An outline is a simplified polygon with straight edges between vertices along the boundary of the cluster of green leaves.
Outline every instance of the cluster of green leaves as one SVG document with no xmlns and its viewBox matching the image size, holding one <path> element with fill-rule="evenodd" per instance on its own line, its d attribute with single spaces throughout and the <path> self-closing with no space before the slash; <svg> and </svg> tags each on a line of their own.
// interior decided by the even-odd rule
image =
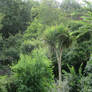
<svg viewBox="0 0 92 92">
<path fill-rule="evenodd" d="M 9 37 L 10 34 L 13 34 L 14 35 L 20 31 L 23 33 L 26 29 L 28 24 L 28 22 L 32 21 L 31 20 L 30 15 L 31 13 L 30 12 L 32 5 L 29 4 L 32 4 L 28 2 L 30 1 L 26 2 L 25 2 L 21 0 L 3 0 L 5 1 L 1 0 L 0 3 L 1 8 L 0 9 L 0 13 L 4 14 L 4 19 L 3 17 L 2 24 L 3 26 L 1 30 L 0 29 L 0 33 L 2 33 L 2 34 L 5 38 Z"/>
<path fill-rule="evenodd" d="M 47 58 L 51 59 L 54 66 L 53 70 L 54 72 L 55 78 L 57 78 L 58 74 L 57 61 L 62 61 L 61 65 L 60 63 L 60 67 L 68 72 L 69 73 L 65 73 L 64 78 L 68 79 L 68 85 L 70 88 L 70 92 L 88 92 L 91 88 L 91 59 L 89 64 L 89 60 L 91 51 L 90 51 L 92 43 L 91 39 L 92 21 L 92 14 L 90 11 L 87 15 L 87 10 L 82 7 L 76 0 L 63 0 L 61 4 L 60 4 L 55 0 L 41 0 L 40 2 L 31 0 L 0 0 L 0 34 L 1 32 L 0 39 L 0 64 L 9 64 L 13 61 L 18 61 L 18 63 L 12 67 L 13 73 L 14 74 L 10 76 L 14 79 L 9 79 L 12 81 L 7 81 L 7 78 L 1 79 L 0 82 L 0 91 L 3 92 L 48 92 L 48 90 L 50 86 L 53 82 L 52 66 L 50 60 Z M 43 52 L 43 51 L 39 49 L 39 47 L 41 47 L 46 50 L 45 56 Z M 81 75 L 80 71 L 84 74 L 84 68 L 86 73 L 87 71 L 86 77 Z M 70 40 L 74 40 L 70 48 L 66 49 L 63 47 L 69 47 L 72 41 Z M 80 17 L 84 14 L 89 17 Z M 80 67 L 81 63 L 82 65 L 82 70 L 80 70 Z M 73 35 L 74 39 L 71 39 Z M 67 67 L 67 63 L 69 66 L 71 67 Z M 3 83 L 4 80 L 7 83 Z M 62 51 L 61 50 L 63 49 L 63 53 L 61 53 Z M 88 2 L 87 5 L 89 5 Z M 38 48 L 38 50 L 34 50 L 37 49 Z M 22 55 L 19 54 L 22 53 Z M 45 32 L 43 31 L 46 30 Z M 62 60 L 61 58 L 62 55 Z M 20 56 L 20 61 L 19 59 Z"/>
<path fill-rule="evenodd" d="M 40 39 L 41 38 L 44 28 L 44 26 L 40 23 L 39 22 L 36 18 L 28 27 L 25 33 L 24 34 L 24 40 L 29 40 Z M 38 38 L 39 36 L 40 38 Z"/>
<path fill-rule="evenodd" d="M 32 19 L 33 17 L 31 9 L 32 11 L 32 7 L 35 7 L 36 3 L 35 1 L 31 0 L 32 1 L 28 0 L 27 1 L 19 0 L 1 0 L 0 3 L 1 8 L 0 9 L 0 53 L 1 51 L 0 56 L 0 63 L 5 64 L 11 64 L 11 62 L 16 61 L 18 61 L 20 52 L 21 52 L 21 44 L 23 40 L 22 41 L 24 31 L 26 30 L 30 23 L 31 22 L 34 20 Z M 28 34 L 30 34 L 29 32 Z"/>
<path fill-rule="evenodd" d="M 69 90 L 69 92 L 80 92 L 81 88 L 81 83 L 82 71 L 81 66 L 78 72 L 77 74 L 73 66 L 71 67 L 68 66 L 70 72 L 69 73 L 63 70 L 64 76 L 64 78 L 68 80 Z"/>
<path fill-rule="evenodd" d="M 51 46 L 55 48 L 59 48 L 62 47 L 60 48 L 65 47 L 66 47 L 71 43 L 71 39 L 69 39 L 70 35 L 69 36 L 68 30 L 65 26 L 61 24 L 61 25 L 53 27 L 52 27 L 48 29 L 47 30 L 45 33 L 45 37 L 46 43 L 47 43 Z M 60 46 L 61 47 L 59 47 L 59 46 Z"/>
<path fill-rule="evenodd" d="M 81 80 L 82 89 L 81 89 L 81 92 L 89 92 L 92 91 L 92 86 L 91 86 L 92 85 L 92 82 L 91 81 L 92 81 L 92 58 L 91 57 L 87 64 L 85 68 L 84 74 L 85 76 Z M 92 56 L 91 56 L 92 57 Z"/>
<path fill-rule="evenodd" d="M 0 63 L 5 64 L 11 64 L 12 61 L 17 61 L 19 58 L 20 48 L 22 40 L 22 35 L 20 34 L 15 35 L 17 36 L 12 36 L 12 35 L 7 39 L 3 40 L 2 36 L 1 35 L 0 42 L 0 53 L 1 51 L 0 58 Z"/>
<path fill-rule="evenodd" d="M 17 80 L 18 83 L 15 85 L 19 88 L 15 89 L 19 92 L 24 92 L 22 91 L 27 92 L 29 92 L 27 91 L 32 92 L 47 92 L 48 89 L 53 81 L 52 70 L 50 67 L 51 63 L 50 65 L 51 61 L 48 60 L 48 59 L 41 50 L 37 51 L 38 50 L 34 50 L 31 56 L 23 55 L 21 55 L 21 59 L 19 61 L 17 65 L 16 65 L 12 68 L 14 72 L 15 72 L 18 79 Z"/>
<path fill-rule="evenodd" d="M 12 66 L 13 75 L 10 77 L 12 78 L 11 81 L 10 80 L 7 84 L 7 79 L 6 77 L 5 80 L 1 79 L 1 81 L 5 81 L 6 83 L 3 83 L 0 87 L 1 88 L 1 92 L 47 92 L 48 90 L 52 85 L 54 76 L 53 75 L 51 66 L 51 62 L 45 55 L 45 53 L 41 48 L 38 52 L 37 48 L 36 50 L 32 51 L 31 56 L 29 55 L 23 55 L 23 53 L 20 57 L 20 59 L 16 65 Z M 4 88 L 4 90 L 6 89 L 7 91 L 3 91 Z M 3 88 L 1 87 L 3 86 Z M 3 85 L 4 84 L 4 87 Z"/>
</svg>

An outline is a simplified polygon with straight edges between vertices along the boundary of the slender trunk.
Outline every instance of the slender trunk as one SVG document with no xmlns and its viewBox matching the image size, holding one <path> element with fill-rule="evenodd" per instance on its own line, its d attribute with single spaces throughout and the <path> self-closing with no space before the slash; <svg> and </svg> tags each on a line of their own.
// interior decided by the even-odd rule
<svg viewBox="0 0 92 92">
<path fill-rule="evenodd" d="M 58 92 L 61 92 L 61 60 L 59 58 L 58 63 L 58 73 L 59 77 L 58 86 Z"/>
<path fill-rule="evenodd" d="M 62 54 L 62 47 L 60 50 L 60 54 L 59 52 L 58 54 L 56 49 L 56 55 L 58 63 L 58 72 L 59 78 L 59 82 L 58 87 L 59 85 L 58 92 L 61 92 L 61 87 L 62 75 L 61 70 L 62 72 L 61 62 L 62 64 L 61 60 Z"/>
<path fill-rule="evenodd" d="M 61 84 L 61 61 L 59 59 L 58 64 L 58 69 L 59 81 L 59 87 Z"/>
<path fill-rule="evenodd" d="M 59 80 L 59 87 L 61 84 L 62 78 L 62 74 L 61 71 L 62 73 L 62 68 L 61 64 L 62 64 L 61 60 L 62 54 L 62 50 L 61 48 L 59 57 L 58 62 L 58 68 Z"/>
</svg>

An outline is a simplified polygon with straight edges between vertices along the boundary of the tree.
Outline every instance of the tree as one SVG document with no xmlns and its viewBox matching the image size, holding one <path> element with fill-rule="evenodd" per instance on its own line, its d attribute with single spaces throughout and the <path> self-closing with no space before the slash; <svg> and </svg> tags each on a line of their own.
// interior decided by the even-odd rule
<svg viewBox="0 0 92 92">
<path fill-rule="evenodd" d="M 80 20 L 82 15 L 84 15 L 84 11 L 83 8 L 80 3 L 76 0 L 63 0 L 60 6 L 62 13 L 63 11 L 64 17 L 67 16 L 65 17 L 70 19 L 68 20 L 73 20 L 71 19 L 76 20 Z"/>
<path fill-rule="evenodd" d="M 1 32 L 4 38 L 8 38 L 11 34 L 14 35 L 18 33 L 19 33 L 19 30 L 22 34 L 24 32 L 29 24 L 29 23 L 31 20 L 31 15 L 30 11 L 31 13 L 32 4 L 33 3 L 29 2 L 29 0 L 25 2 L 26 1 L 20 0 L 3 0 L 5 1 L 1 0 L 0 1 L 0 7 L 1 5 L 0 11 L 3 15 L 4 13 L 4 19 L 3 17 L 2 24 L 3 26 L 1 30 L 0 29 L 0 34 Z"/>
<path fill-rule="evenodd" d="M 62 8 L 60 9 L 64 9 L 62 10 L 70 12 L 76 10 L 77 10 L 81 8 L 81 6 L 78 2 L 77 0 L 63 0 L 60 7 Z"/>
<path fill-rule="evenodd" d="M 34 20 L 30 25 L 30 27 L 29 25 L 23 36 L 23 42 L 21 46 L 21 50 L 23 54 L 26 54 L 31 53 L 32 50 L 39 47 L 40 45 L 41 47 L 41 37 L 43 34 L 44 26 L 43 25 L 39 23 L 38 19 L 35 18 Z"/>
<path fill-rule="evenodd" d="M 59 6 L 57 1 L 55 0 L 42 0 L 40 6 L 40 11 L 39 20 L 40 20 L 42 24 L 49 25 L 56 25 L 57 23 L 61 23 L 60 19 L 61 15 L 61 12 L 59 8 L 58 9 Z"/>
<path fill-rule="evenodd" d="M 68 29 L 63 25 L 59 25 L 59 26 L 52 27 L 46 30 L 45 33 L 45 39 L 46 43 L 50 46 L 50 51 L 51 49 L 54 53 L 55 51 L 57 62 L 58 60 L 58 66 L 59 80 L 59 86 L 60 86 L 62 78 L 61 76 L 61 72 L 62 66 L 61 68 L 62 61 L 61 63 L 62 59 L 61 61 L 62 55 L 62 53 L 64 48 L 68 48 L 70 45 L 72 41 L 72 40 L 69 33 Z"/>
<path fill-rule="evenodd" d="M 22 41 L 22 35 L 20 34 L 16 34 L 15 36 L 11 35 L 11 37 L 10 35 L 8 39 L 3 39 L 1 34 L 0 36 L 0 53 L 1 51 L 0 58 L 0 63 L 6 65 L 4 64 L 8 65 L 6 64 L 11 64 L 13 62 L 18 61 L 20 52 L 20 49 Z"/>
<path fill-rule="evenodd" d="M 36 18 L 28 27 L 24 34 L 24 40 L 28 40 L 39 39 L 38 37 L 42 36 L 43 31 L 44 27 L 40 22 L 39 24 L 39 22 Z"/>
</svg>

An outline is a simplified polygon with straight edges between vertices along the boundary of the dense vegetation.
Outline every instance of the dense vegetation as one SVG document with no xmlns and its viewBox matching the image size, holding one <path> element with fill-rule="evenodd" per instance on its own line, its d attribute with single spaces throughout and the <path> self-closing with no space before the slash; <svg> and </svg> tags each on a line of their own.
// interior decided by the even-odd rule
<svg viewBox="0 0 92 92">
<path fill-rule="evenodd" d="M 84 2 L 80 3 L 76 0 L 62 0 L 62 4 L 56 0 L 42 0 L 38 1 L 34 0 L 0 0 L 0 92 L 92 92 L 92 50 L 92 15 L 92 2 L 91 2 L 84 0 Z"/>
</svg>

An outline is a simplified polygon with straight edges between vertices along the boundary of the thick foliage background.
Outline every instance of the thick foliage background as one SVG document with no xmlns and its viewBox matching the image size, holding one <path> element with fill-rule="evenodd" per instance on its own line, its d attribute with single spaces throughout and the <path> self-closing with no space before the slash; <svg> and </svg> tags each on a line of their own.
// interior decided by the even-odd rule
<svg viewBox="0 0 92 92">
<path fill-rule="evenodd" d="M 61 62 L 62 72 L 61 70 L 62 75 L 62 79 L 61 92 L 91 92 L 92 90 L 92 82 L 91 84 L 92 78 L 92 68 L 91 70 L 92 62 L 92 34 L 92 2 L 86 1 L 88 0 L 83 1 L 84 5 L 83 5 L 76 0 L 62 0 L 62 4 L 56 0 L 43 0 L 39 1 L 33 0 L 0 0 L 0 92 L 52 92 L 56 91 L 57 92 L 58 86 L 57 87 L 58 81 L 58 63 L 56 52 L 58 52 L 58 54 L 61 58 L 62 64 Z M 62 46 L 63 51 L 61 56 L 60 52 Z M 67 91 L 65 90 L 68 89 Z"/>
</svg>

